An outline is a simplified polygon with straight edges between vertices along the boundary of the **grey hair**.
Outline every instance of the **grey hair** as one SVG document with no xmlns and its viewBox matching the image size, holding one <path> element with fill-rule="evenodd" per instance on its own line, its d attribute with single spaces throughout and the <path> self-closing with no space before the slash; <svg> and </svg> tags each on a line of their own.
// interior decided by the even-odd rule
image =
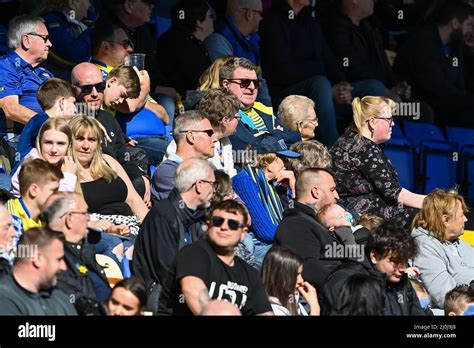
<svg viewBox="0 0 474 348">
<path fill-rule="evenodd" d="M 211 166 L 207 160 L 196 158 L 192 158 L 187 160 L 186 160 L 179 165 L 175 173 L 174 180 L 174 187 L 181 193 L 188 191 L 197 181 L 201 180 L 205 180 L 213 170 Z"/>
<path fill-rule="evenodd" d="M 37 30 L 36 26 L 38 22 L 44 22 L 44 19 L 40 17 L 31 15 L 21 15 L 13 18 L 9 23 L 9 27 L 7 36 L 8 38 L 8 45 L 10 49 L 14 50 L 20 47 L 22 43 L 22 38 L 25 34 L 35 32 Z"/>
<path fill-rule="evenodd" d="M 81 195 L 71 192 L 59 192 L 61 193 L 54 194 L 48 200 L 41 214 L 44 222 L 49 228 L 53 224 L 65 214 L 76 206 L 76 198 Z M 53 199 L 52 203 L 49 202 Z"/>
<path fill-rule="evenodd" d="M 308 110 L 314 109 L 315 105 L 313 100 L 304 96 L 296 95 L 290 95 L 283 100 L 279 106 L 277 116 L 287 127 L 296 132 L 298 132 L 298 123 L 307 119 L 308 115 Z"/>
<path fill-rule="evenodd" d="M 206 115 L 199 111 L 195 110 L 191 110 L 183 113 L 179 115 L 174 119 L 173 130 L 173 137 L 177 145 L 186 137 L 185 131 L 193 129 L 204 119 L 207 119 Z"/>
</svg>

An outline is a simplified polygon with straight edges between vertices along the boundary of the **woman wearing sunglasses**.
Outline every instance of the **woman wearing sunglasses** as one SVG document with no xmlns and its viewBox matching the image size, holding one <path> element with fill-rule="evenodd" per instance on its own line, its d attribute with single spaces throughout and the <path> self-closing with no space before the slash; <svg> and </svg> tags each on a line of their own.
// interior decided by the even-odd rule
<svg viewBox="0 0 474 348">
<path fill-rule="evenodd" d="M 352 126 L 337 141 L 330 150 L 333 159 L 334 177 L 340 198 L 347 209 L 354 210 L 360 214 L 370 214 L 379 216 L 387 220 L 395 221 L 409 231 L 411 222 L 417 211 L 421 206 L 425 196 L 413 193 L 401 186 L 399 181 L 398 174 L 384 153 L 380 145 L 390 139 L 394 125 L 392 113 L 395 103 L 390 99 L 382 97 L 369 97 L 355 98 L 352 103 L 354 121 Z"/>
</svg>

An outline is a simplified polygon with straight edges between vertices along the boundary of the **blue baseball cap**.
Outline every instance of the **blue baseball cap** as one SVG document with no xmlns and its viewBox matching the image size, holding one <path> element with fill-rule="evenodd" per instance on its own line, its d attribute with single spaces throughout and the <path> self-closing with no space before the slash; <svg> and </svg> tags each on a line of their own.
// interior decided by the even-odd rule
<svg viewBox="0 0 474 348">
<path fill-rule="evenodd" d="M 299 153 L 289 150 L 285 143 L 284 139 L 277 139 L 272 136 L 266 136 L 260 141 L 256 143 L 252 148 L 257 151 L 258 154 L 275 153 L 281 156 L 291 158 L 297 158 L 301 156 Z"/>
</svg>

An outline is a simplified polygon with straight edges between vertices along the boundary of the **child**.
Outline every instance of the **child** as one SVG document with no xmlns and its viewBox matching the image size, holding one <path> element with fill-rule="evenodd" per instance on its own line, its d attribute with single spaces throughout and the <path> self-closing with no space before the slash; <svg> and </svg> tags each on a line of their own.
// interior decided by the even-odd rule
<svg viewBox="0 0 474 348">
<path fill-rule="evenodd" d="M 445 315 L 450 316 L 470 316 L 474 315 L 474 290 L 470 287 L 466 285 L 459 285 L 447 293 L 445 297 L 444 306 Z"/>
<path fill-rule="evenodd" d="M 7 203 L 7 208 L 12 216 L 15 230 L 17 234 L 14 241 L 14 245 L 16 245 L 22 233 L 27 230 L 33 227 L 41 227 L 43 224 L 39 217 L 45 203 L 51 194 L 57 191 L 59 187 L 59 182 L 63 175 L 60 169 L 41 159 L 35 159 L 27 161 L 23 164 L 20 170 L 19 176 L 20 198 L 10 199 Z"/>
</svg>

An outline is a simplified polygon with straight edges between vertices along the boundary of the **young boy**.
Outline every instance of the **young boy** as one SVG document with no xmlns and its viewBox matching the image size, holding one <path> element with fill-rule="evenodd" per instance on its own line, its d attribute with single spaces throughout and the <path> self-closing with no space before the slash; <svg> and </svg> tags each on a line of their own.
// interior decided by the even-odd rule
<svg viewBox="0 0 474 348">
<path fill-rule="evenodd" d="M 76 111 L 75 104 L 75 89 L 71 84 L 63 80 L 56 78 L 51 78 L 41 85 L 37 93 L 37 98 L 40 105 L 44 111 L 43 113 L 39 113 L 32 117 L 23 129 L 17 151 L 18 151 L 23 159 L 31 150 L 35 144 L 36 138 L 42 125 L 50 118 L 53 118 L 61 116 L 74 116 Z"/>
<path fill-rule="evenodd" d="M 445 316 L 470 316 L 474 315 L 474 290 L 470 287 L 466 285 L 459 285 L 447 293 L 445 297 L 444 306 Z"/>
<path fill-rule="evenodd" d="M 41 227 L 43 224 L 39 217 L 41 211 L 46 201 L 50 195 L 58 190 L 59 186 L 59 180 L 63 178 L 62 171 L 43 160 L 39 159 L 34 159 L 24 163 L 20 170 L 19 176 L 20 198 L 10 199 L 7 203 L 7 208 L 12 216 L 14 228 L 16 232 L 16 236 L 13 244 L 16 245 L 22 233 L 27 230 L 33 227 Z"/>
</svg>

